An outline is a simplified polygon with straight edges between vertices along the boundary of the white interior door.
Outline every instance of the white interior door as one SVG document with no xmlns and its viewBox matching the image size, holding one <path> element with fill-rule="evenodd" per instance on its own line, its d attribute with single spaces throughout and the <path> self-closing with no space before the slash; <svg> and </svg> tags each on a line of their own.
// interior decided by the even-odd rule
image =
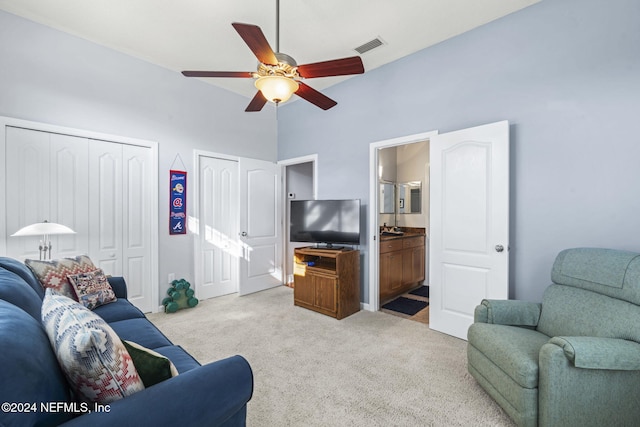
<svg viewBox="0 0 640 427">
<path fill-rule="evenodd" d="M 153 308 L 153 302 L 150 279 L 151 275 L 151 261 L 150 250 L 154 228 L 149 214 L 152 210 L 152 195 L 155 189 L 148 177 L 152 168 L 152 158 L 150 148 L 130 145 L 122 145 L 123 171 L 123 189 L 122 202 L 123 206 L 122 217 L 123 221 L 122 260 L 122 275 L 126 278 L 128 290 L 128 300 L 144 312 L 150 312 Z"/>
<path fill-rule="evenodd" d="M 123 246 L 123 202 L 122 145 L 103 141 L 91 140 L 89 146 L 89 185 L 92 190 L 89 195 L 89 225 L 90 255 L 93 262 L 107 274 L 118 276 L 123 274 L 122 250 Z"/>
<path fill-rule="evenodd" d="M 239 163 L 240 169 L 240 220 L 241 240 L 243 247 L 243 255 L 240 261 L 240 275 L 239 294 L 243 295 L 278 286 L 283 284 L 282 261 L 282 244 L 281 237 L 282 233 L 281 196 L 281 168 L 277 164 L 260 160 L 242 158 Z"/>
<path fill-rule="evenodd" d="M 58 134 L 49 134 L 51 154 L 50 186 L 51 190 L 50 203 L 51 221 L 65 225 L 75 230 L 76 234 L 58 236 L 52 250 L 56 257 L 69 256 L 74 256 L 78 254 L 85 254 L 89 252 L 89 207 L 88 203 L 89 187 L 88 181 L 89 171 L 87 161 L 89 149 L 87 139 L 73 136 Z"/>
<path fill-rule="evenodd" d="M 238 161 L 199 155 L 198 160 L 199 167 L 198 208 L 198 259 L 196 265 L 196 290 L 199 297 L 205 299 L 238 292 L 238 260 L 240 252 L 238 233 Z"/>
<path fill-rule="evenodd" d="M 144 312 L 152 312 L 154 307 L 154 294 L 152 288 L 152 252 L 153 240 L 152 231 L 156 229 L 152 216 L 155 206 L 153 194 L 157 189 L 150 177 L 154 174 L 152 153 L 148 147 L 143 147 L 96 140 L 89 140 L 89 185 L 91 189 L 89 196 L 89 253 L 94 263 L 109 274 L 126 278 L 129 301 Z"/>
<path fill-rule="evenodd" d="M 7 127 L 6 147 L 8 160 L 6 165 L 7 183 L 7 236 L 24 226 L 45 220 L 65 225 L 73 229 L 78 234 L 69 235 L 51 236 L 53 258 L 76 255 L 80 253 L 88 253 L 88 167 L 87 163 L 88 149 L 87 139 L 83 138 L 14 127 Z M 7 243 L 7 253 L 17 258 L 38 258 L 38 243 L 42 236 L 10 238 Z"/>
<path fill-rule="evenodd" d="M 508 299 L 509 192 L 509 130 L 507 120 L 486 125 L 434 136 L 430 140 L 431 183 L 430 268 L 430 318 L 429 323 L 431 328 L 466 340 L 467 329 L 473 322 L 474 309 L 483 298 Z"/>
<path fill-rule="evenodd" d="M 28 225 L 46 220 L 55 222 L 50 213 L 50 160 L 49 137 L 48 133 L 13 127 L 6 127 L 6 135 L 6 201 L 6 236 L 10 236 L 21 228 Z M 39 259 L 38 245 L 43 236 L 31 237 L 7 237 L 7 255 L 22 259 Z M 58 248 L 54 246 L 54 254 Z M 52 240 L 52 244 L 57 243 Z"/>
</svg>

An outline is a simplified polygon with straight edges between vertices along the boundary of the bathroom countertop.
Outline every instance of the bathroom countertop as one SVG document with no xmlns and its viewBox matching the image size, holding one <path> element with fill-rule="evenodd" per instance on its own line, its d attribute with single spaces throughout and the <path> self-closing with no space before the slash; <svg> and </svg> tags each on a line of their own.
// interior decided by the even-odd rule
<svg viewBox="0 0 640 427">
<path fill-rule="evenodd" d="M 417 237 L 422 236 L 426 236 L 426 232 L 424 228 L 413 228 L 405 227 L 407 228 L 400 227 L 401 231 L 403 231 L 403 234 L 396 234 L 398 235 L 390 234 L 380 234 L 380 241 L 385 241 L 404 238 Z"/>
</svg>

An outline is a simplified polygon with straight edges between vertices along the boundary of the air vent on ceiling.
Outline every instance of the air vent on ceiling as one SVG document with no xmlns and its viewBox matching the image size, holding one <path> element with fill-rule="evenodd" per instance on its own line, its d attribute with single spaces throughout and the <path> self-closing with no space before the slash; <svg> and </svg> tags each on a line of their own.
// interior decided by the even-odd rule
<svg viewBox="0 0 640 427">
<path fill-rule="evenodd" d="M 362 54 L 380 46 L 381 46 L 385 43 L 378 37 L 374 39 L 365 43 L 360 46 L 355 48 L 354 50 L 358 52 L 360 54 Z"/>
</svg>

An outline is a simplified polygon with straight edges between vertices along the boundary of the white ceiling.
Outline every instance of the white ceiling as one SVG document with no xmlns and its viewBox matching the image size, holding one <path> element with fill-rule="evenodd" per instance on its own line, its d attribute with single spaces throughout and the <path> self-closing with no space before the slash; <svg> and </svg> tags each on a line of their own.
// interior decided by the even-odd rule
<svg viewBox="0 0 640 427">
<path fill-rule="evenodd" d="M 232 21 L 259 25 L 275 51 L 276 45 L 276 0 L 4 0 L 0 0 L 0 9 L 72 34 L 172 70 L 256 71 L 257 60 L 233 28 Z M 383 41 L 384 45 L 361 55 L 366 70 L 371 70 L 533 4 L 542 0 L 280 0 L 280 51 L 292 56 L 299 65 L 357 55 L 355 48 L 377 37 Z M 251 79 L 217 78 L 206 81 L 250 98 L 256 93 Z M 308 80 L 307 84 L 317 89 L 322 89 L 350 77 L 332 77 Z"/>
</svg>

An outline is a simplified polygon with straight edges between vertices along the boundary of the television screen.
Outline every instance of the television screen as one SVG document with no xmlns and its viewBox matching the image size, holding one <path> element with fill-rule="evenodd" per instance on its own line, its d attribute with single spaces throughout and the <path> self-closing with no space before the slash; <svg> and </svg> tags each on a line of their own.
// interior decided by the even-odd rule
<svg viewBox="0 0 640 427">
<path fill-rule="evenodd" d="M 359 244 L 360 238 L 360 200 L 355 198 L 350 200 L 292 200 L 290 207 L 290 241 L 295 242 L 324 243 L 330 245 L 335 243 L 344 244 Z"/>
</svg>

